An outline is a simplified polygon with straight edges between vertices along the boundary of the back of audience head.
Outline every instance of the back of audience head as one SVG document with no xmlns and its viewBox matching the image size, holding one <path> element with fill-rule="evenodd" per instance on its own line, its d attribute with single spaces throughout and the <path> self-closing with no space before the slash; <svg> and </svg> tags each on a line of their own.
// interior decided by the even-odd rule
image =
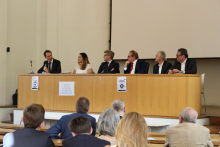
<svg viewBox="0 0 220 147">
<path fill-rule="evenodd" d="M 123 117 L 119 123 L 116 129 L 116 135 L 115 135 L 118 142 L 118 147 L 145 147 L 147 146 L 148 128 L 147 124 L 143 116 L 136 112 L 130 112 Z"/>
<path fill-rule="evenodd" d="M 23 117 L 22 120 L 24 123 L 24 125 L 26 128 L 39 129 L 44 125 L 44 119 L 45 111 L 44 107 L 40 104 L 32 104 L 28 106 L 24 109 L 23 113 Z"/>
<path fill-rule="evenodd" d="M 93 130 L 91 126 L 91 123 L 89 119 L 83 116 L 79 116 L 74 118 L 69 122 L 68 126 L 73 136 L 75 136 L 81 134 L 89 134 L 89 135 L 91 134 Z"/>
<path fill-rule="evenodd" d="M 115 136 L 115 130 L 120 120 L 120 118 L 118 114 L 114 109 L 110 108 L 109 109 L 105 109 L 101 114 L 99 117 L 97 124 L 99 135 L 104 135 Z"/>
<path fill-rule="evenodd" d="M 197 111 L 194 109 L 190 107 L 185 107 L 187 108 L 183 109 L 180 115 L 180 120 L 179 121 L 180 123 L 187 122 L 196 123 L 196 122 L 198 115 Z"/>
<path fill-rule="evenodd" d="M 79 113 L 87 114 L 89 110 L 90 103 L 88 99 L 84 97 L 81 97 L 77 100 L 76 105 L 76 111 Z"/>
<path fill-rule="evenodd" d="M 118 112 L 119 115 L 124 116 L 125 114 L 125 112 L 126 110 L 124 101 L 123 101 L 119 99 L 116 100 L 114 100 L 111 105 L 111 106 L 114 110 Z"/>
</svg>

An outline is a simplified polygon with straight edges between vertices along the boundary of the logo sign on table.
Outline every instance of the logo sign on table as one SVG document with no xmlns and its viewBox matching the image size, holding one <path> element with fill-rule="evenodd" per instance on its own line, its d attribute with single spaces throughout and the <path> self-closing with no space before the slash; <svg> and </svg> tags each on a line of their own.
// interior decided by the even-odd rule
<svg viewBox="0 0 220 147">
<path fill-rule="evenodd" d="M 74 96 L 75 95 L 74 91 L 75 93 L 74 87 L 75 87 L 74 83 L 75 85 L 75 82 L 59 82 L 59 96 Z"/>
<path fill-rule="evenodd" d="M 33 76 L 32 79 L 32 85 L 31 89 L 34 90 L 38 90 L 39 81 L 39 77 L 37 76 Z"/>
<path fill-rule="evenodd" d="M 126 77 L 117 77 L 117 91 L 120 92 L 126 92 L 127 91 L 126 86 Z"/>
</svg>

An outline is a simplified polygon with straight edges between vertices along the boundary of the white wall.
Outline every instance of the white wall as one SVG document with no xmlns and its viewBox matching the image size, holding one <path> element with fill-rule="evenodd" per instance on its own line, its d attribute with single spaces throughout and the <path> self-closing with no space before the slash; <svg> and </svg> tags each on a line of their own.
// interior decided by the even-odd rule
<svg viewBox="0 0 220 147">
<path fill-rule="evenodd" d="M 0 67 L 1 68 L 0 75 L 0 101 L 1 101 L 0 105 L 6 105 L 7 101 L 6 96 L 6 57 L 7 37 L 7 0 L 0 0 L 0 60 L 1 58 Z"/>
</svg>

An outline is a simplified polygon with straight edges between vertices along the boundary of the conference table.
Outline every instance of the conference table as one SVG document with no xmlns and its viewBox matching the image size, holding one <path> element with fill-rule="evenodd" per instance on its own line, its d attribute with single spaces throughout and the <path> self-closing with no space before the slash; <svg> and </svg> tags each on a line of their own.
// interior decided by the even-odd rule
<svg viewBox="0 0 220 147">
<path fill-rule="evenodd" d="M 197 111 L 200 116 L 201 112 L 201 75 L 191 74 L 125 74 L 56 74 L 25 74 L 19 75 L 18 86 L 18 108 L 22 109 L 33 103 L 37 103 L 42 104 L 47 111 L 55 111 L 62 112 L 69 111 L 74 112 L 76 102 L 79 97 L 87 97 L 90 101 L 89 113 L 100 114 L 105 109 L 111 107 L 111 103 L 116 99 L 120 99 L 124 101 L 126 106 L 126 112 L 136 111 L 145 116 L 178 117 L 183 108 L 188 107 L 192 107 Z M 61 96 L 59 90 L 61 82 L 74 82 L 74 96 Z M 119 92 L 117 86 L 119 77 L 126 78 L 126 92 Z M 38 77 L 38 90 L 32 90 L 32 81 L 34 77 Z"/>
</svg>

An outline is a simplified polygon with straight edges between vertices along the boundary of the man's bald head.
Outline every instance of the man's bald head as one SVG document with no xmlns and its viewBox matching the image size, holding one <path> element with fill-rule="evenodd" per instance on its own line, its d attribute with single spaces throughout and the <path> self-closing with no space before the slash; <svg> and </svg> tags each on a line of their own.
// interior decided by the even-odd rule
<svg viewBox="0 0 220 147">
<path fill-rule="evenodd" d="M 196 123 L 196 122 L 198 115 L 197 111 L 194 109 L 190 107 L 186 107 L 188 108 L 183 109 L 180 116 L 181 116 L 182 120 L 182 122 L 189 122 Z"/>
</svg>

